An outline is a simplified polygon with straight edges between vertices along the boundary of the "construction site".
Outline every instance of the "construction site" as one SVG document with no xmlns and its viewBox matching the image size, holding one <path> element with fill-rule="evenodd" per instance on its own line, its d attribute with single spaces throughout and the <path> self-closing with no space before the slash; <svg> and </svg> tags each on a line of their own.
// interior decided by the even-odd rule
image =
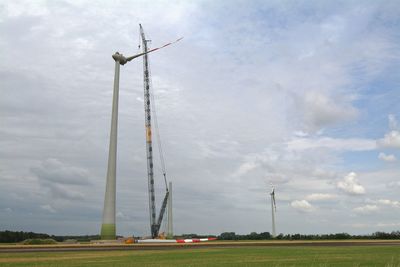
<svg viewBox="0 0 400 267">
<path fill-rule="evenodd" d="M 399 64 L 399 5 L 385 1 L 381 3 L 359 1 L 335 3 L 216 1 L 118 1 L 114 3 L 83 1 L 5 1 L 0 6 L 0 24 L 2 59 L 0 63 L 1 98 L 0 159 L 0 266 L 304 266 L 382 266 L 389 267 L 400 266 L 399 181 L 400 136 L 398 76 L 395 71 Z"/>
</svg>

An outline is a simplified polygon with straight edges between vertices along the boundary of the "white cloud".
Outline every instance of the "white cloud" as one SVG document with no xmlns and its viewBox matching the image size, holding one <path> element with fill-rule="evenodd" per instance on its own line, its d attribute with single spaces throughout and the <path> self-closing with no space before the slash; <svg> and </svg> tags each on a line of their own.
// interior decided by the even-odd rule
<svg viewBox="0 0 400 267">
<path fill-rule="evenodd" d="M 398 201 L 394 201 L 386 199 L 381 199 L 376 202 L 383 205 L 387 205 L 395 208 L 400 208 L 400 202 Z"/>
<path fill-rule="evenodd" d="M 355 138 L 347 139 L 343 139 L 327 137 L 322 137 L 320 138 L 295 138 L 287 143 L 289 149 L 296 150 L 305 150 L 323 148 L 330 149 L 336 151 L 365 151 L 372 150 L 376 149 L 376 141 L 371 139 L 359 139 Z"/>
<path fill-rule="evenodd" d="M 329 200 L 336 199 L 338 198 L 338 196 L 334 194 L 316 193 L 314 193 L 306 196 L 306 200 L 311 201 Z"/>
<path fill-rule="evenodd" d="M 52 213 L 56 213 L 56 211 L 51 205 L 47 204 L 45 205 L 41 205 L 40 208 L 48 212 Z"/>
<path fill-rule="evenodd" d="M 397 223 L 377 223 L 376 226 L 379 227 L 400 227 L 400 223 L 396 222 Z"/>
<path fill-rule="evenodd" d="M 249 162 L 246 162 L 241 165 L 240 166 L 234 174 L 233 172 L 233 176 L 237 176 L 238 177 L 246 174 L 251 171 L 255 169 L 258 165 L 256 162 L 252 161 L 247 161 Z"/>
<path fill-rule="evenodd" d="M 365 223 L 356 223 L 349 225 L 350 227 L 357 228 L 373 228 L 380 227 L 378 228 L 385 227 L 399 227 L 400 225 L 400 223 L 396 222 L 381 222 L 377 223 L 373 223 L 369 224 Z"/>
<path fill-rule="evenodd" d="M 391 114 L 388 115 L 389 125 L 389 129 L 392 130 L 397 130 L 398 128 L 398 123 L 396 118 L 395 115 Z"/>
<path fill-rule="evenodd" d="M 397 160 L 395 156 L 393 154 L 387 155 L 385 153 L 381 152 L 380 154 L 379 152 L 378 158 L 385 161 L 392 162 L 396 161 Z"/>
<path fill-rule="evenodd" d="M 125 219 L 127 217 L 123 212 L 119 211 L 116 213 L 116 217 L 118 218 Z"/>
<path fill-rule="evenodd" d="M 378 206 L 376 205 L 366 205 L 364 206 L 358 207 L 353 209 L 354 212 L 362 214 L 367 214 L 378 211 Z"/>
<path fill-rule="evenodd" d="M 291 202 L 291 206 L 297 210 L 303 212 L 311 212 L 315 210 L 315 207 L 310 204 L 307 200 L 296 200 Z"/>
<path fill-rule="evenodd" d="M 400 187 L 400 181 L 392 181 L 388 183 L 387 182 L 387 187 L 392 188 Z"/>
<path fill-rule="evenodd" d="M 342 181 L 340 181 L 337 183 L 337 187 L 347 193 L 357 195 L 365 194 L 365 188 L 360 184 L 359 183 L 357 177 L 356 179 L 357 174 L 353 172 L 350 172 L 349 174 L 344 177 Z"/>
<path fill-rule="evenodd" d="M 400 148 L 400 132 L 394 130 L 390 132 L 386 134 L 385 134 L 384 138 L 378 140 L 377 143 L 380 147 L 389 148 Z"/>
<path fill-rule="evenodd" d="M 33 16 L 40 16 L 48 14 L 48 9 L 46 8 L 45 1 L 41 0 L 35 1 L 28 1 L 25 0 L 21 1 L 9 1 L 4 4 L 2 3 L 4 9 L 5 7 L 5 12 L 6 16 L 13 17 L 18 17 L 22 15 Z"/>
<path fill-rule="evenodd" d="M 57 199 L 62 198 L 60 199 L 73 200 L 83 200 L 85 197 L 85 194 L 84 194 L 73 187 L 65 185 L 56 184 L 52 183 L 45 184 L 41 183 L 43 187 L 48 189 L 52 197 L 52 198 Z M 89 196 L 87 195 L 86 195 L 87 198 Z"/>
<path fill-rule="evenodd" d="M 54 158 L 50 158 L 41 162 L 38 166 L 31 168 L 31 171 L 40 179 L 47 182 L 51 183 L 73 185 L 90 185 L 89 176 L 87 170 L 69 165 L 60 161 L 60 160 Z"/>
<path fill-rule="evenodd" d="M 322 92 L 318 91 L 307 91 L 303 99 L 304 101 L 304 120 L 307 127 L 312 131 L 317 131 L 322 128 L 336 123 L 345 121 L 353 119 L 357 116 L 357 111 L 350 103 L 346 103 L 343 99 L 339 100 L 328 96 Z"/>
<path fill-rule="evenodd" d="M 292 134 L 294 134 L 294 136 L 304 138 L 309 136 L 309 133 L 307 133 L 303 131 L 296 131 Z"/>
<path fill-rule="evenodd" d="M 393 114 L 389 114 L 388 116 L 389 126 L 390 132 L 384 135 L 384 138 L 378 140 L 377 142 L 378 146 L 386 148 L 400 148 L 400 133 L 398 129 L 398 123 L 395 116 Z"/>
<path fill-rule="evenodd" d="M 38 166 L 31 168 L 31 172 L 35 174 L 39 181 L 40 186 L 45 189 L 49 191 L 50 195 L 55 199 L 59 198 L 73 200 L 82 200 L 84 197 L 84 195 L 78 188 L 87 186 L 91 184 L 89 180 L 89 176 L 88 172 L 84 169 L 68 165 L 54 158 L 43 160 Z"/>
</svg>

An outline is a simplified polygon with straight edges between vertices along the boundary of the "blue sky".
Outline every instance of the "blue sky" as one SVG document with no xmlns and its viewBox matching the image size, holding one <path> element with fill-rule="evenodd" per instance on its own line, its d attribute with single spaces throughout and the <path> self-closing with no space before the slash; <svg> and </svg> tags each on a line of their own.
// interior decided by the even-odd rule
<svg viewBox="0 0 400 267">
<path fill-rule="evenodd" d="M 361 233 L 398 230 L 400 226 L 400 166 L 400 122 L 399 31 L 400 7 L 396 1 L 121 1 L 110 3 L 99 1 L 0 1 L 0 113 L 0 229 L 25 230 L 58 234 L 97 234 L 100 227 L 104 193 L 114 65 L 111 55 L 116 51 L 129 55 L 138 52 L 138 23 L 142 24 L 154 47 L 184 36 L 181 42 L 151 55 L 150 60 L 153 86 L 169 175 L 174 185 L 175 233 L 219 233 L 227 230 L 240 233 L 271 231 L 271 225 L 268 194 L 271 182 L 275 184 L 278 210 L 276 231 L 284 233 L 327 233 L 338 232 Z M 138 60 L 121 67 L 121 76 L 117 184 L 117 230 L 119 234 L 149 235 L 144 129 L 142 62 Z M 163 181 L 160 175 L 156 179 L 158 203 L 161 203 Z"/>
</svg>

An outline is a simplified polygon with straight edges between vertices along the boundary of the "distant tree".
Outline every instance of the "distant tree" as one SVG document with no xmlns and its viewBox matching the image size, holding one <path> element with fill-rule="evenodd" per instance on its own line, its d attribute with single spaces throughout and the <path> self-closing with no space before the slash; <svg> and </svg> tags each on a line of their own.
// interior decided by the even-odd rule
<svg viewBox="0 0 400 267">
<path fill-rule="evenodd" d="M 251 240 L 258 240 L 259 238 L 258 234 L 256 232 L 252 232 L 248 235 L 248 239 Z"/>
<path fill-rule="evenodd" d="M 223 240 L 237 240 L 237 238 L 235 232 L 223 232 L 225 233 L 221 233 L 221 234 L 218 238 L 218 239 Z"/>
<path fill-rule="evenodd" d="M 275 237 L 276 239 L 280 240 L 284 239 L 284 236 L 281 232 L 279 235 Z"/>
<path fill-rule="evenodd" d="M 272 238 L 271 234 L 268 232 L 263 232 L 259 234 L 261 238 L 259 239 L 264 240 L 268 240 Z"/>
<path fill-rule="evenodd" d="M 20 242 L 26 239 L 33 239 L 37 238 L 41 239 L 45 239 L 50 237 L 49 235 L 41 233 L 26 232 L 18 231 L 11 231 L 5 230 L 7 231 L 0 231 L 0 243 L 11 243 Z"/>
</svg>

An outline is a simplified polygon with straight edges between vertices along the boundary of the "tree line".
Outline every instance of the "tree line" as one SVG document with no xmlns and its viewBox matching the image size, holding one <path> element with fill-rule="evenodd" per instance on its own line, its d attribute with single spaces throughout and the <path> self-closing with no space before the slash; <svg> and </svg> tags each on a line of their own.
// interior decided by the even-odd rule
<svg viewBox="0 0 400 267">
<path fill-rule="evenodd" d="M 217 236 L 213 235 L 183 234 L 184 235 L 175 236 L 175 238 L 193 238 L 216 237 L 220 240 L 337 240 L 360 239 L 400 239 L 400 231 L 393 231 L 389 233 L 383 232 L 377 232 L 367 235 L 351 235 L 347 233 L 323 234 L 278 234 L 275 238 L 268 232 L 263 232 L 259 233 L 253 232 L 249 234 L 237 234 L 234 232 L 224 232 Z M 0 243 L 12 243 L 21 242 L 28 239 L 53 239 L 58 242 L 62 242 L 68 240 L 73 239 L 79 242 L 86 242 L 92 240 L 96 240 L 100 239 L 100 235 L 84 235 L 70 236 L 72 235 L 63 236 L 49 235 L 44 233 L 40 233 L 17 231 L 0 231 Z"/>
<path fill-rule="evenodd" d="M 227 232 L 221 233 L 218 237 L 219 240 L 274 240 L 272 239 L 279 240 L 337 240 L 360 239 L 400 239 L 400 231 L 393 231 L 389 233 L 383 232 L 377 232 L 367 235 L 351 235 L 347 233 L 321 234 L 279 234 L 274 238 L 269 232 L 265 232 L 259 233 L 253 232 L 249 234 L 241 235 L 234 232 Z"/>
<path fill-rule="evenodd" d="M 7 231 L 0 231 L 0 243 L 12 243 L 21 242 L 28 239 L 53 239 L 58 242 L 62 242 L 69 239 L 74 239 L 78 241 L 83 242 L 92 240 L 96 240 L 100 239 L 100 235 L 91 235 L 69 236 L 61 236 L 51 235 L 43 233 L 26 232 L 20 231 L 11 231 L 5 230 Z"/>
</svg>

